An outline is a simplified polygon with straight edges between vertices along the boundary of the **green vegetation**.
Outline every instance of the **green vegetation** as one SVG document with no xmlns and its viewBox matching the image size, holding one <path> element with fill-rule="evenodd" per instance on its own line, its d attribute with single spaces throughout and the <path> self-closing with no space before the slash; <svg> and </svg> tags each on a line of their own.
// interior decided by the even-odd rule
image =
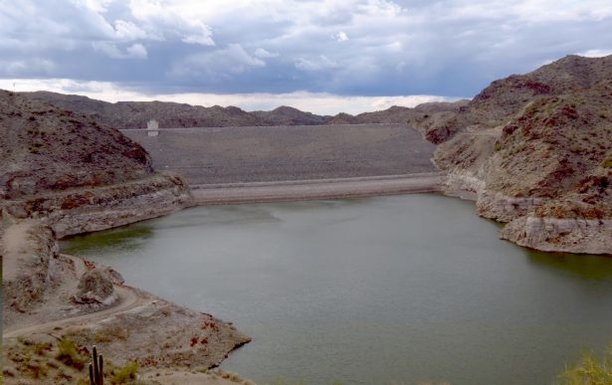
<svg viewBox="0 0 612 385">
<path fill-rule="evenodd" d="M 78 370 L 82 370 L 85 366 L 85 362 L 77 350 L 75 342 L 69 338 L 65 337 L 60 340 L 58 347 L 59 350 L 57 354 L 56 358 L 68 366 L 71 366 Z"/>
<path fill-rule="evenodd" d="M 574 366 L 567 369 L 560 375 L 559 385 L 608 385 L 612 384 L 612 343 L 601 360 L 591 352 L 584 353 L 579 363 Z"/>
<path fill-rule="evenodd" d="M 138 371 L 138 364 L 135 362 L 129 362 L 123 367 L 113 370 L 110 380 L 111 384 L 128 384 L 136 380 Z"/>
</svg>

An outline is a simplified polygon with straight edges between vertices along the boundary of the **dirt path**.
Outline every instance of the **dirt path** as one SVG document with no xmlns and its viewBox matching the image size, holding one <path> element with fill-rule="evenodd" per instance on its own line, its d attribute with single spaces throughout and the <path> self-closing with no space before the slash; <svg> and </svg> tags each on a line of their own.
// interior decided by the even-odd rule
<svg viewBox="0 0 612 385">
<path fill-rule="evenodd" d="M 152 302 L 152 300 L 141 296 L 133 289 L 127 286 L 115 286 L 119 298 L 114 305 L 103 310 L 88 314 L 75 316 L 53 321 L 26 326 L 18 325 L 6 328 L 3 331 L 2 338 L 12 338 L 46 332 L 58 327 L 80 325 L 95 324 L 118 314 L 129 311 L 137 307 L 145 305 Z"/>
<path fill-rule="evenodd" d="M 24 242 L 27 242 L 27 231 L 31 225 L 30 221 L 25 221 L 19 224 L 11 226 L 5 231 L 0 242 L 0 246 L 3 257 L 2 260 L 3 265 L 2 268 L 3 279 L 14 279 L 18 271 L 18 255 L 24 247 Z"/>
</svg>

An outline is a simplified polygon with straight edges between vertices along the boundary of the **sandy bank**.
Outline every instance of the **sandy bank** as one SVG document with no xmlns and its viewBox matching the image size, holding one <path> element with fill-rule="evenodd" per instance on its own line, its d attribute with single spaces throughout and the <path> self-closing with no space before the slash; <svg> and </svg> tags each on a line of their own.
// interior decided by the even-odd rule
<svg viewBox="0 0 612 385">
<path fill-rule="evenodd" d="M 414 174 L 367 177 L 304 180 L 296 181 L 259 182 L 195 185 L 191 186 L 194 203 L 198 205 L 251 203 L 262 202 L 311 200 L 316 199 L 338 199 L 414 193 L 439 192 L 445 179 L 445 173 L 420 173 Z"/>
</svg>

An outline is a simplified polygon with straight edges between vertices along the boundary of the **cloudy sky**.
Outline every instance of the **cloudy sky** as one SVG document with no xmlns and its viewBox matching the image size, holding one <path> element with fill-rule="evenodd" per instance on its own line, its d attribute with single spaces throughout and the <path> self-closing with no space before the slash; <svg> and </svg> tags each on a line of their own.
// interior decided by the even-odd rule
<svg viewBox="0 0 612 385">
<path fill-rule="evenodd" d="M 410 105 L 424 101 L 471 97 L 493 80 L 514 73 L 523 73 L 568 54 L 599 56 L 612 53 L 612 0 L 226 0 L 0 0 L 0 88 L 20 91 L 42 89 L 86 95 L 107 100 L 169 100 L 206 105 L 237 105 L 248 110 L 273 108 L 284 104 L 319 113 L 358 112 L 385 108 L 393 104 Z"/>
</svg>

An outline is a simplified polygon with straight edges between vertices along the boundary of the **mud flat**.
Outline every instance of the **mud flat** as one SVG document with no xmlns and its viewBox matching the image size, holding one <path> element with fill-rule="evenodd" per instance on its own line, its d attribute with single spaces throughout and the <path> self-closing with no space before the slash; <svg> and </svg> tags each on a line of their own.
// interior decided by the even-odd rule
<svg viewBox="0 0 612 385">
<path fill-rule="evenodd" d="M 445 179 L 445 173 L 420 173 L 416 174 L 395 175 L 372 177 L 343 178 L 291 181 L 265 182 L 237 183 L 198 185 L 191 186 L 194 204 L 199 205 L 249 203 L 259 202 L 294 201 L 320 199 L 342 199 L 386 195 L 393 195 L 413 193 L 439 192 Z"/>
</svg>

